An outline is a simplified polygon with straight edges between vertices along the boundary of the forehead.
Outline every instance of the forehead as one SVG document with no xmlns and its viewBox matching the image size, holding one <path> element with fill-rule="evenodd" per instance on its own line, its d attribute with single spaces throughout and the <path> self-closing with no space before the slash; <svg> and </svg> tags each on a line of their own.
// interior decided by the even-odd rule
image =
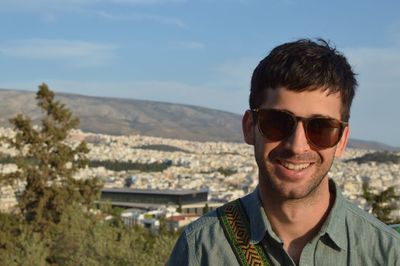
<svg viewBox="0 0 400 266">
<path fill-rule="evenodd" d="M 272 89 L 268 89 L 265 94 L 265 100 L 261 107 L 264 108 L 270 108 L 286 110 L 291 112 L 299 116 L 308 117 L 315 115 L 321 115 L 339 119 L 341 118 L 341 100 L 340 93 L 329 94 L 328 90 L 319 89 L 311 91 L 305 91 L 301 92 L 291 91 L 283 87 L 274 90 Z"/>
</svg>

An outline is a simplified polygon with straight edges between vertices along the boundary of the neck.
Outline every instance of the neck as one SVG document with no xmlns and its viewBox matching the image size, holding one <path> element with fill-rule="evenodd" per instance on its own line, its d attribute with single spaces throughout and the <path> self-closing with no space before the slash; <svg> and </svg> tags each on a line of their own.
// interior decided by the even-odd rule
<svg viewBox="0 0 400 266">
<path fill-rule="evenodd" d="M 317 235 L 328 215 L 331 207 L 334 201 L 334 195 L 330 194 L 329 189 L 328 178 L 325 178 L 317 188 L 311 194 L 304 198 L 300 199 L 283 199 L 270 193 L 267 188 L 260 186 L 260 195 L 263 206 L 269 220 L 274 231 L 284 243 L 284 248 L 296 263 L 298 264 L 302 250 L 306 244 L 308 242 Z"/>
</svg>

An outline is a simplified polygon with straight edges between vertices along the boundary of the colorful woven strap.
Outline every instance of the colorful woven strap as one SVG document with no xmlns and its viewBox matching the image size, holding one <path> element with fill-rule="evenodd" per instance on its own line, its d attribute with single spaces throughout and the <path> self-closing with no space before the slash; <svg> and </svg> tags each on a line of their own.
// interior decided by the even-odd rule
<svg viewBox="0 0 400 266">
<path fill-rule="evenodd" d="M 237 258 L 240 265 L 255 265 L 259 266 L 264 265 L 269 265 L 267 257 L 262 246 L 259 244 L 254 245 L 249 243 L 250 236 L 250 228 L 247 216 L 240 202 L 240 198 L 222 206 L 217 209 L 218 217 L 228 240 Z"/>
</svg>

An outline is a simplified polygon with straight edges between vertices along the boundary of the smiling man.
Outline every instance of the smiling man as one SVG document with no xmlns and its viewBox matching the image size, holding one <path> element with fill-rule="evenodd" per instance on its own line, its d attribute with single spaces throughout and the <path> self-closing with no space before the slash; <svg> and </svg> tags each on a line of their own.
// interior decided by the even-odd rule
<svg viewBox="0 0 400 266">
<path fill-rule="evenodd" d="M 259 183 L 254 192 L 242 198 L 226 204 L 214 212 L 209 213 L 185 228 L 170 257 L 168 265 L 400 265 L 400 236 L 395 231 L 346 200 L 333 181 L 328 178 L 330 168 L 335 158 L 343 154 L 349 135 L 349 125 L 350 109 L 357 83 L 351 67 L 344 56 L 323 40 L 300 40 L 283 44 L 273 49 L 270 54 L 259 63 L 252 76 L 250 98 L 250 109 L 244 113 L 242 126 L 245 142 L 253 146 L 259 173 Z"/>
</svg>

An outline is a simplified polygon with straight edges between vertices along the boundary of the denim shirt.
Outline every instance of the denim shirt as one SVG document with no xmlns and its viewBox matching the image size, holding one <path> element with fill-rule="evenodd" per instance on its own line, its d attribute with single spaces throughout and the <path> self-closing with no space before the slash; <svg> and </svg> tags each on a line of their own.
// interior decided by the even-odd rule
<svg viewBox="0 0 400 266">
<path fill-rule="evenodd" d="M 351 203 L 345 199 L 332 180 L 330 180 L 330 191 L 336 194 L 335 202 L 329 214 L 320 231 L 302 250 L 299 265 L 305 266 L 322 265 L 400 265 L 400 236 L 397 232 Z M 235 256 L 220 224 L 216 211 L 212 211 L 187 226 L 176 243 L 167 265 L 239 265 Z M 250 225 L 250 240 L 251 244 L 261 243 L 273 265 L 296 265 L 283 248 L 283 243 L 274 232 L 266 215 L 259 197 L 259 191 L 258 187 L 250 194 L 240 199 L 249 219 Z"/>
</svg>

